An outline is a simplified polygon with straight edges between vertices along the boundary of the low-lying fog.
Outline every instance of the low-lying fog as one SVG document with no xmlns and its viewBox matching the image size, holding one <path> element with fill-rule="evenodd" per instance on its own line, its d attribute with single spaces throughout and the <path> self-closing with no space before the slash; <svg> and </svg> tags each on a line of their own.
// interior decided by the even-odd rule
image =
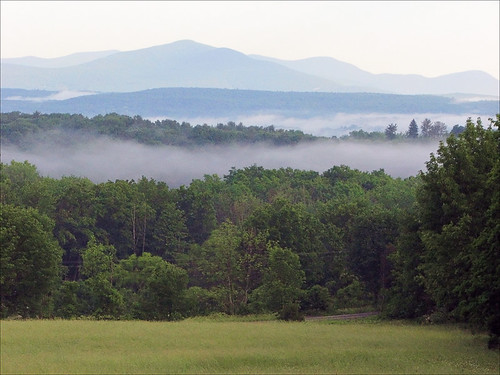
<svg viewBox="0 0 500 375">
<path fill-rule="evenodd" d="M 180 122 L 185 121 L 193 125 L 206 123 L 210 125 L 214 125 L 231 121 L 238 123 L 242 122 L 246 126 L 256 125 L 257 126 L 264 126 L 274 125 L 276 129 L 299 130 L 309 134 L 328 137 L 345 135 L 354 130 L 363 130 L 367 132 L 378 131 L 384 131 L 387 126 L 392 123 L 397 124 L 399 133 L 407 132 L 410 122 L 414 119 L 420 127 L 423 120 L 427 118 L 434 122 L 439 121 L 445 123 L 449 132 L 455 124 L 465 125 L 467 118 L 470 117 L 475 121 L 477 117 L 481 117 L 484 123 L 488 123 L 487 118 L 493 116 L 474 114 L 426 113 L 340 113 L 340 112 L 332 115 L 322 116 L 314 116 L 305 118 L 269 113 L 257 115 L 244 116 L 211 118 L 201 117 L 180 119 L 176 117 L 176 120 Z M 169 117 L 151 117 L 150 120 L 154 121 L 157 119 L 161 120 Z"/>
<path fill-rule="evenodd" d="M 43 102 L 56 100 L 59 101 L 75 98 L 82 96 L 93 95 L 95 94 L 95 92 L 87 91 L 81 91 L 63 90 L 47 96 L 39 97 L 35 96 L 15 96 L 7 97 L 1 100 L 11 100 L 24 101 Z"/>
<path fill-rule="evenodd" d="M 45 145 L 33 146 L 27 152 L 13 146 L 2 146 L 2 163 L 8 163 L 12 160 L 29 162 L 36 165 L 41 175 L 57 178 L 70 175 L 86 177 L 97 183 L 117 179 L 138 179 L 143 176 L 165 182 L 172 188 L 188 184 L 194 179 L 202 178 L 206 174 L 216 174 L 222 177 L 233 167 L 240 168 L 256 165 L 271 169 L 285 167 L 322 172 L 334 166 L 343 164 L 364 171 L 383 169 L 392 176 L 405 178 L 417 174 L 419 170 L 425 170 L 425 163 L 429 158 L 429 153 L 437 151 L 438 142 L 418 144 L 336 142 L 332 141 L 320 141 L 292 146 L 247 145 L 243 146 L 215 146 L 203 147 L 195 150 L 169 146 L 148 146 L 132 142 L 124 142 L 101 138 L 76 146 L 57 147 Z"/>
</svg>

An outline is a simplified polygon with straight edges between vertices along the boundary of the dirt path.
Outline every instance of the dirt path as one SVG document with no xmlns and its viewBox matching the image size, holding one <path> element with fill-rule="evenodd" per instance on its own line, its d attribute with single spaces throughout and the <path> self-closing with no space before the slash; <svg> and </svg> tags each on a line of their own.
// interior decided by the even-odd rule
<svg viewBox="0 0 500 375">
<path fill-rule="evenodd" d="M 345 314 L 340 315 L 322 316 L 306 316 L 305 319 L 306 321 L 311 320 L 347 320 L 354 319 L 363 318 L 371 316 L 375 316 L 379 314 L 379 312 L 364 312 L 366 313 Z"/>
</svg>

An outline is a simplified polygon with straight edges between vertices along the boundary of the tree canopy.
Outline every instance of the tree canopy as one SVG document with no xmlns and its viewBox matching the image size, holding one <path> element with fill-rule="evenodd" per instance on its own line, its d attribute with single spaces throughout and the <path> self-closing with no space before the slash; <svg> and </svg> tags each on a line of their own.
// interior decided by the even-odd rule
<svg viewBox="0 0 500 375">
<path fill-rule="evenodd" d="M 168 320 L 214 312 L 233 314 L 271 312 L 284 319 L 299 319 L 303 314 L 333 312 L 345 308 L 379 308 L 388 316 L 400 318 L 424 317 L 432 322 L 452 320 L 490 329 L 492 346 L 498 345 L 500 300 L 499 232 L 500 120 L 499 116 L 487 126 L 468 119 L 462 133 L 450 135 L 429 158 L 426 172 L 406 179 L 392 178 L 382 170 L 366 172 L 337 165 L 322 173 L 288 168 L 266 169 L 256 165 L 239 169 L 233 168 L 224 176 L 209 175 L 173 190 L 164 183 L 143 177 L 139 180 L 119 180 L 96 184 L 86 178 L 64 177 L 57 179 L 40 176 L 36 167 L 28 162 L 0 163 L 1 315 L 118 318 Z M 122 123 L 108 118 L 110 128 Z"/>
</svg>

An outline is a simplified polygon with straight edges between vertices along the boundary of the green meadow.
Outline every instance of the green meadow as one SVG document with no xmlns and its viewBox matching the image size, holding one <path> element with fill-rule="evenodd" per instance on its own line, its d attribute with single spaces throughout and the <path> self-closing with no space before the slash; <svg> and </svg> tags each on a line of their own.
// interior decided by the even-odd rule
<svg viewBox="0 0 500 375">
<path fill-rule="evenodd" d="M 359 321 L 308 321 L 304 322 L 258 321 L 232 321 L 228 319 L 189 319 L 179 322 L 60 320 L 1 320 L 1 374 L 44 373 L 58 374 L 115 373 L 188 373 L 192 374 L 205 373 L 298 373 L 302 374 L 339 373 L 430 373 L 499 374 L 499 352 L 487 349 L 487 336 L 483 334 L 472 334 L 455 326 L 428 326 L 399 322 L 388 322 L 371 319 Z"/>
</svg>

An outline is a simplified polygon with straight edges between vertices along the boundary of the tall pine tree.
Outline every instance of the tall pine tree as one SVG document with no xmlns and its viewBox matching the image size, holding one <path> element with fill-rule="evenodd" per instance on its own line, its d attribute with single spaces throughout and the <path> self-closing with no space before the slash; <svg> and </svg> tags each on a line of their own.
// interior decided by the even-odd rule
<svg viewBox="0 0 500 375">
<path fill-rule="evenodd" d="M 414 139 L 418 137 L 418 126 L 414 118 L 410 123 L 409 126 L 407 134 L 407 137 L 410 138 Z"/>
</svg>

